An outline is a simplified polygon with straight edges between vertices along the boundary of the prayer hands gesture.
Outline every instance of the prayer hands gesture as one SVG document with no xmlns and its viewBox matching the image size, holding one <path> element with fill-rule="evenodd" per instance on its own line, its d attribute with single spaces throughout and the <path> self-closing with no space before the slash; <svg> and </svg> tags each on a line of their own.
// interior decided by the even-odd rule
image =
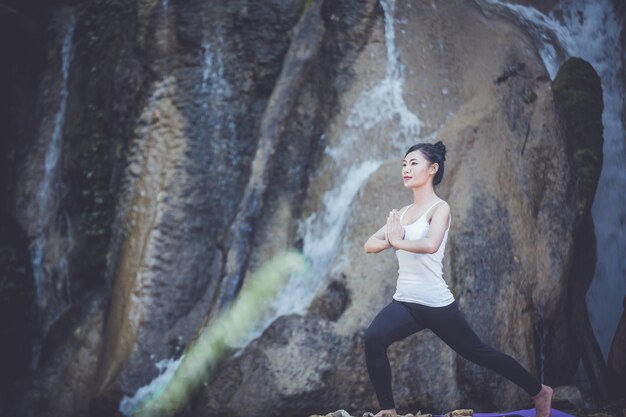
<svg viewBox="0 0 626 417">
<path fill-rule="evenodd" d="M 393 209 L 390 213 L 387 219 L 386 238 L 390 245 L 395 247 L 397 242 L 403 240 L 404 236 L 404 231 L 403 227 L 400 222 L 400 215 L 397 210 Z"/>
</svg>

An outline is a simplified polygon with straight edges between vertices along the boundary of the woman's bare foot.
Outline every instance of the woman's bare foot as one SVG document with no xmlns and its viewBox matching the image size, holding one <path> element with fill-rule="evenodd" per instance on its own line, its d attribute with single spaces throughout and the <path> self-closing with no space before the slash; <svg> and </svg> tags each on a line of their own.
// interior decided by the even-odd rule
<svg viewBox="0 0 626 417">
<path fill-rule="evenodd" d="M 542 384 L 542 388 L 540 392 L 536 396 L 532 397 L 535 404 L 535 411 L 536 409 L 535 417 L 550 417 L 551 411 L 551 401 L 553 393 L 553 389 L 550 387 Z"/>
<path fill-rule="evenodd" d="M 382 410 L 377 413 L 374 417 L 382 417 L 386 415 L 396 416 L 397 414 L 395 409 L 385 409 L 387 410 Z"/>
</svg>

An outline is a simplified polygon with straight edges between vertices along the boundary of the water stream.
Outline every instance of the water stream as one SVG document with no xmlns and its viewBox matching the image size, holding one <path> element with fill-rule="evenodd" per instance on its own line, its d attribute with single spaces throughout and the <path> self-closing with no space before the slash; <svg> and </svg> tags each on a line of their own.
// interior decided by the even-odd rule
<svg viewBox="0 0 626 417">
<path fill-rule="evenodd" d="M 37 208 L 36 235 L 31 245 L 31 257 L 35 282 L 36 298 L 41 307 L 45 307 L 45 293 L 52 271 L 47 271 L 43 267 L 46 255 L 45 251 L 47 240 L 47 229 L 51 220 L 50 213 L 54 212 L 51 207 L 55 202 L 55 197 L 57 193 L 56 185 L 63 136 L 62 131 L 64 125 L 68 93 L 68 81 L 72 52 L 72 44 L 75 26 L 75 19 L 73 14 L 68 20 L 60 51 L 61 59 L 61 66 L 60 70 L 62 82 L 59 97 L 59 106 L 54 118 L 53 128 L 46 151 L 43 177 L 38 189 L 36 202 Z M 63 293 L 68 294 L 67 273 L 61 268 L 57 268 L 64 286 Z M 59 259 L 57 265 L 67 264 L 63 259 Z"/>
<path fill-rule="evenodd" d="M 229 104 L 233 96 L 233 90 L 226 77 L 223 53 L 225 42 L 225 30 L 222 25 L 218 25 L 211 31 L 205 31 L 203 45 L 202 44 L 204 60 L 203 64 L 201 89 L 203 117 L 206 124 L 203 128 L 209 138 L 208 140 L 211 145 L 216 147 L 215 152 L 219 155 L 227 155 L 233 164 L 237 162 L 233 152 L 227 148 L 237 142 L 237 126 L 232 108 Z"/>
<path fill-rule="evenodd" d="M 169 0 L 161 0 L 161 9 L 162 15 L 161 24 L 163 29 L 160 33 L 162 37 L 161 36 L 160 42 L 163 53 L 164 58 L 163 63 L 163 71 L 162 71 L 165 77 L 168 74 L 169 70 L 167 55 L 169 53 L 171 44 L 170 36 L 171 36 L 170 24 L 169 15 Z"/>
<path fill-rule="evenodd" d="M 331 137 L 325 151 L 325 157 L 315 176 L 320 177 L 330 172 L 333 181 L 323 193 L 320 206 L 309 216 L 299 223 L 299 233 L 303 240 L 303 253 L 312 264 L 311 274 L 307 279 L 290 280 L 277 299 L 274 307 L 275 313 L 264 321 L 256 332 L 250 335 L 249 340 L 256 338 L 277 316 L 295 313 L 304 314 L 326 276 L 340 270 L 347 261 L 343 255 L 349 251 L 342 248 L 345 228 L 357 195 L 372 174 L 384 163 L 395 158 L 400 166 L 401 153 L 419 138 L 421 123 L 417 115 L 409 109 L 404 99 L 404 70 L 395 41 L 395 0 L 380 0 L 384 13 L 384 30 L 386 54 L 385 76 L 362 91 L 347 114 L 344 125 L 337 137 Z M 356 148 L 368 150 L 359 153 Z"/>
</svg>

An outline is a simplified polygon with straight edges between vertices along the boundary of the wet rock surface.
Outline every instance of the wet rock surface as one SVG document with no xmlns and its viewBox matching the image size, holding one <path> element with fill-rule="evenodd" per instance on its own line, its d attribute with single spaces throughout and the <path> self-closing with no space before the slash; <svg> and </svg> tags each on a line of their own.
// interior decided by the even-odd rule
<svg viewBox="0 0 626 417">
<path fill-rule="evenodd" d="M 533 43 L 511 22 L 493 15 L 488 20 L 474 4 L 455 2 L 436 4 L 401 2 L 395 8 L 395 45 L 388 40 L 384 9 L 378 1 L 331 1 L 273 0 L 262 5 L 246 0 L 220 3 L 100 0 L 47 5 L 50 15 L 18 26 L 43 49 L 17 61 L 5 75 L 22 87 L 9 90 L 18 110 L 7 126 L 12 140 L 2 141 L 2 230 L 0 270 L 5 271 L 0 294 L 12 300 L 2 306 L 33 325 L 9 334 L 8 354 L 23 350 L 2 382 L 6 407 L 17 415 L 118 416 L 119 401 L 156 377 L 155 362 L 180 355 L 222 302 L 220 288 L 226 269 L 235 267 L 243 280 L 274 252 L 304 243 L 300 223 L 328 213 L 327 192 L 350 176 L 364 178 L 350 203 L 336 246 L 325 262 L 326 273 L 310 291 L 312 301 L 304 313 L 281 316 L 237 356 L 226 362 L 190 403 L 187 416 L 307 415 L 344 406 L 358 414 L 377 407 L 362 352 L 364 329 L 392 296 L 398 267 L 392 252 L 365 256 L 361 244 L 383 223 L 388 211 L 411 203 L 398 181 L 400 154 L 418 138 L 441 139 L 449 149 L 445 178 L 438 192 L 454 208 L 443 273 L 468 321 L 482 339 L 510 355 L 548 383 L 570 383 L 582 348 L 579 334 L 562 326 L 573 286 L 569 273 L 573 269 L 587 275 L 595 260 L 577 256 L 579 243 L 594 236 L 588 213 L 600 165 L 597 150 L 597 90 L 590 91 L 593 112 L 572 107 L 570 117 L 590 116 L 594 143 L 581 149 L 563 124 L 553 93 L 562 83 L 549 84 Z M 426 329 L 389 348 L 396 398 L 402 409 L 499 408 L 530 405 L 527 395 L 505 379 L 458 356 Z M 54 182 L 59 197 L 48 212 L 54 226 L 44 234 L 54 253 L 67 254 L 67 280 L 49 274 L 60 314 L 37 308 L 36 289 L 24 279 L 32 274 L 29 244 L 35 238 L 36 210 L 24 208 L 36 195 L 48 138 L 59 107 L 61 48 L 67 16 L 76 18 L 61 155 Z M 264 187 L 249 187 L 264 127 L 274 137 L 261 170 Z M 296 79 L 287 54 L 292 46 L 295 53 L 319 42 Z M 299 39 L 293 30 L 314 4 L 318 18 Z M 26 371 L 31 354 L 22 352 L 37 338 L 42 358 L 36 370 Z M 610 371 L 622 376 L 618 333 L 610 361 Z M 275 92 L 287 85 L 283 103 L 268 117 Z M 256 194 L 248 207 L 240 207 L 246 188 Z M 244 224 L 242 239 L 231 239 L 233 224 Z M 44 69 L 41 73 L 20 72 L 35 62 Z M 252 214 L 243 222 L 235 222 L 243 208 Z M 342 166 L 362 166 L 371 171 L 347 171 Z M 241 257 L 228 254 L 242 244 Z M 2 23 L 9 12 L 0 6 Z M 372 114 L 359 113 L 370 103 Z M 396 46 L 396 61 L 387 49 Z"/>
<path fill-rule="evenodd" d="M 563 136 L 549 83 L 545 82 L 545 71 L 525 39 L 503 23 L 498 29 L 482 27 L 479 19 L 472 21 L 473 11 L 445 10 L 432 13 L 418 7 L 396 11 L 407 18 L 428 16 L 429 22 L 398 36 L 399 53 L 412 64 L 410 51 L 419 46 L 408 39 L 423 39 L 416 32 L 434 30 L 442 16 L 465 18 L 475 36 L 501 30 L 497 35 L 507 39 L 501 50 L 471 51 L 497 64 L 492 71 L 474 72 L 463 65 L 462 41 L 453 33 L 443 34 L 445 45 L 455 45 L 458 63 L 452 67 L 456 75 L 446 96 L 433 97 L 433 104 L 425 113 L 425 126 L 442 116 L 436 108 L 455 108 L 455 112 L 436 132 L 449 148 L 445 182 L 439 194 L 453 205 L 453 219 L 444 272 L 465 317 L 482 339 L 519 360 L 528 369 L 536 375 L 544 369 L 541 354 L 556 327 L 558 308 L 565 303 L 569 261 L 573 251 L 573 235 L 562 231 L 572 229 L 575 217 L 572 179 Z M 351 214 L 341 242 L 341 256 L 334 273 L 321 287 L 308 314 L 328 319 L 319 323 L 316 331 L 306 329 L 298 316 L 286 316 L 277 321 L 232 363 L 227 363 L 203 392 L 201 404 L 212 404 L 206 415 L 217 415 L 219 409 L 233 415 L 260 413 L 265 403 L 241 405 L 240 398 L 254 397 L 259 384 L 263 389 L 263 396 L 278 404 L 302 415 L 315 408 L 315 404 L 350 404 L 356 410 L 376 409 L 376 403 L 366 371 L 362 350 L 362 333 L 378 311 L 391 299 L 397 267 L 392 252 L 365 256 L 361 246 L 371 232 L 362 225 L 383 223 L 387 210 L 408 205 L 396 183 L 397 165 L 387 161 L 371 175 L 349 209 Z M 461 358 L 427 329 L 389 348 L 396 400 L 404 408 L 427 407 L 433 409 L 466 405 L 483 409 L 531 405 L 528 395 L 496 374 Z M 365 61 L 376 53 L 374 46 L 381 34 L 375 29 L 359 60 L 355 61 L 353 87 L 364 85 L 378 74 L 366 71 Z M 318 363 L 305 348 L 281 349 L 274 340 L 282 338 L 296 346 L 309 338 L 337 341 L 318 354 L 327 359 Z M 436 76 L 428 86 L 416 76 L 420 72 L 409 65 L 407 72 L 408 91 L 416 91 L 415 96 L 407 95 L 408 106 L 416 96 L 434 94 L 429 90 L 442 81 Z M 230 384 L 238 389 L 229 395 L 215 395 L 222 383 L 236 377 L 240 381 L 262 380 L 258 385 Z M 350 298 L 345 310 L 335 305 L 337 272 Z M 291 384 L 294 363 L 305 363 L 303 374 L 309 375 L 306 385 Z M 328 147 L 341 137 L 342 113 L 329 130 Z M 518 72 L 495 86 L 492 80 L 514 65 Z M 265 355 L 280 356 L 282 361 L 257 363 L 261 348 Z M 366 152 L 368 140 L 373 144 L 376 138 L 363 137 L 360 149 L 354 148 L 354 156 Z M 463 79 L 482 80 L 483 88 L 464 87 Z M 318 178 L 312 190 L 330 179 Z M 319 195 L 304 207 L 310 211 Z M 534 100 L 527 99 L 529 89 L 537 95 Z M 329 381 L 335 381 L 342 386 L 338 391 Z M 498 317 L 498 326 L 493 326 L 493 317 Z M 343 114 L 351 110 L 347 103 Z"/>
</svg>

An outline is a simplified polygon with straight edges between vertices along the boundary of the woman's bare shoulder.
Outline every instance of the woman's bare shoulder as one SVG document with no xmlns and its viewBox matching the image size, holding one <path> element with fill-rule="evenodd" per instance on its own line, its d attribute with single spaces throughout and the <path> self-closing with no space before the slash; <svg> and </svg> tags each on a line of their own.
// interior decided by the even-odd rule
<svg viewBox="0 0 626 417">
<path fill-rule="evenodd" d="M 446 208 L 444 209 L 450 211 L 451 209 L 451 207 L 448 202 L 442 199 L 441 200 L 437 205 L 437 209 Z"/>
<path fill-rule="evenodd" d="M 432 211 L 431 217 L 435 215 L 435 214 L 442 213 L 441 216 L 449 215 L 451 212 L 451 208 L 447 201 L 441 199 L 441 201 L 437 203 L 435 207 Z"/>
</svg>

